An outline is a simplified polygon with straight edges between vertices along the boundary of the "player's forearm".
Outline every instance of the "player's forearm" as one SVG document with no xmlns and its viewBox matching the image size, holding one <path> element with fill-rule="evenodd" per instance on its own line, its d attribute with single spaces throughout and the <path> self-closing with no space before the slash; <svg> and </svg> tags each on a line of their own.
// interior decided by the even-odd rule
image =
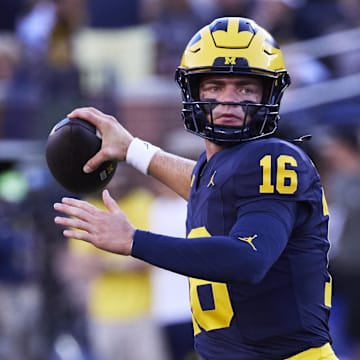
<svg viewBox="0 0 360 360">
<path fill-rule="evenodd" d="M 137 230 L 134 234 L 131 255 L 159 267 L 188 276 L 212 281 L 257 283 L 262 280 L 283 251 L 287 243 L 289 237 L 296 212 L 297 205 L 292 203 L 284 203 L 269 200 L 256 203 L 252 202 L 248 205 L 233 227 L 228 235 L 197 238 L 178 238 Z"/>
<path fill-rule="evenodd" d="M 260 241 L 265 245 L 264 248 L 258 246 L 255 251 L 249 244 L 235 236 L 216 236 L 190 239 L 178 238 L 137 230 L 135 234 L 131 255 L 156 266 L 187 276 L 211 281 L 226 282 L 242 282 L 255 284 L 260 282 L 264 277 L 281 252 L 286 238 L 283 227 L 279 227 L 275 234 L 259 234 Z"/>
<path fill-rule="evenodd" d="M 188 200 L 190 191 L 191 176 L 195 163 L 193 160 L 183 158 L 161 150 L 155 154 L 150 163 L 148 174 L 155 178 L 185 199 Z"/>
</svg>

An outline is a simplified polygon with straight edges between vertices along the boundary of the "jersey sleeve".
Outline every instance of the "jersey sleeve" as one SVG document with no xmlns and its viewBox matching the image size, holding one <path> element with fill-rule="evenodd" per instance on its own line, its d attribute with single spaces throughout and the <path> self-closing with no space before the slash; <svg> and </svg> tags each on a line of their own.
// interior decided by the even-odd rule
<svg viewBox="0 0 360 360">
<path fill-rule="evenodd" d="M 228 236 L 221 236 L 201 237 L 188 239 L 171 237 L 137 230 L 134 237 L 132 256 L 141 259 L 159 267 L 185 275 L 211 281 L 228 282 L 238 282 L 257 283 L 261 281 L 285 248 L 296 214 L 296 204 L 266 200 L 266 201 L 248 204 L 239 217 Z"/>
</svg>

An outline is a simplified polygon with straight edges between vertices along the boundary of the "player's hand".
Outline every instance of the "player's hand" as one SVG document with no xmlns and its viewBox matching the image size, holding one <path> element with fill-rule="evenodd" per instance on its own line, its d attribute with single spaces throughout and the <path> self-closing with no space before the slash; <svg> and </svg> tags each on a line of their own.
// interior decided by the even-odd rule
<svg viewBox="0 0 360 360">
<path fill-rule="evenodd" d="M 102 163 L 108 160 L 115 159 L 119 161 L 125 161 L 128 147 L 133 138 L 133 136 L 119 123 L 115 117 L 105 114 L 99 110 L 91 107 L 85 107 L 83 108 L 78 108 L 74 110 L 67 115 L 68 118 L 80 118 L 88 121 L 94 125 L 99 131 L 102 137 L 102 146 L 99 152 L 92 157 L 84 166 L 84 172 L 88 173 L 93 171 Z"/>
<path fill-rule="evenodd" d="M 56 224 L 62 225 L 68 228 L 63 231 L 64 236 L 68 238 L 72 238 L 86 241 L 103 250 L 124 255 L 130 255 L 132 249 L 133 237 L 135 229 L 129 221 L 114 199 L 110 195 L 108 190 L 103 190 L 103 201 L 108 211 L 100 209 L 85 201 L 72 198 L 63 198 L 61 203 L 54 203 L 54 209 L 64 214 L 66 216 L 56 216 L 54 220 Z"/>
</svg>

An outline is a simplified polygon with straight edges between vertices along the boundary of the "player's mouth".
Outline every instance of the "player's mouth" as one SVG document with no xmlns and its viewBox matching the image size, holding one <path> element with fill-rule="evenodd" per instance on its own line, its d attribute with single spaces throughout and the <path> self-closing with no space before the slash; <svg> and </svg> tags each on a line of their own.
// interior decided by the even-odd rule
<svg viewBox="0 0 360 360">
<path fill-rule="evenodd" d="M 214 123 L 228 126 L 242 126 L 244 121 L 243 118 L 232 114 L 222 114 L 218 116 L 217 116 Z"/>
</svg>

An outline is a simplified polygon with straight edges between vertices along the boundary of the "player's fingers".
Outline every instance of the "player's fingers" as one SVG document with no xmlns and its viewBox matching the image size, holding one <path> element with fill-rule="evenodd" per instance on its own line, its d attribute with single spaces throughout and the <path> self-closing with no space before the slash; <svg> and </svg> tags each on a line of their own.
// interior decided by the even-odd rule
<svg viewBox="0 0 360 360">
<path fill-rule="evenodd" d="M 94 233 L 95 226 L 93 225 L 93 221 L 95 217 L 95 212 L 99 210 L 94 207 L 94 206 L 83 201 L 78 200 L 69 198 L 65 198 L 61 201 L 68 202 L 68 204 L 62 203 L 55 203 L 54 207 L 57 211 L 61 212 L 67 216 L 57 216 L 54 218 L 54 222 L 59 225 L 67 227 L 69 232 L 63 234 L 68 237 L 72 237 L 83 240 L 90 241 L 90 234 Z M 75 205 L 77 206 L 71 206 L 70 203 Z"/>
<path fill-rule="evenodd" d="M 127 149 L 133 137 L 118 121 L 116 118 L 111 115 L 105 114 L 99 110 L 91 107 L 85 107 L 83 108 L 78 108 L 74 110 L 67 115 L 70 118 L 75 118 L 77 117 L 88 121 L 94 125 L 102 136 L 102 145 L 100 150 L 84 165 L 83 170 L 86 174 L 92 172 L 100 166 L 103 162 L 116 159 L 120 161 L 125 160 Z"/>
<path fill-rule="evenodd" d="M 61 216 L 57 216 L 53 219 L 56 224 L 64 226 L 68 228 L 68 230 L 78 229 L 79 230 L 88 232 L 91 230 L 91 226 L 87 222 L 82 220 L 78 218 L 67 217 Z"/>
<path fill-rule="evenodd" d="M 105 151 L 100 150 L 99 152 L 98 152 L 91 158 L 86 162 L 83 168 L 83 171 L 86 173 L 90 173 L 97 169 L 103 162 L 110 160 L 111 159 L 107 156 Z"/>
<path fill-rule="evenodd" d="M 85 220 L 89 219 L 89 216 L 94 215 L 98 209 L 90 203 L 84 201 L 71 198 L 63 198 L 61 203 L 54 203 L 54 209 L 65 214 L 69 216 L 76 217 Z"/>
<path fill-rule="evenodd" d="M 105 189 L 102 194 L 103 201 L 108 210 L 113 213 L 120 211 L 120 209 L 114 198 L 112 198 L 108 190 Z"/>
<path fill-rule="evenodd" d="M 99 110 L 93 107 L 83 107 L 81 108 L 77 108 L 68 114 L 67 115 L 68 118 L 80 118 L 84 120 L 88 121 L 94 125 L 95 125 L 100 132 L 102 128 L 111 129 L 112 123 L 117 122 L 117 120 L 111 115 L 106 114 Z"/>
<path fill-rule="evenodd" d="M 63 230 L 63 235 L 68 238 L 83 240 L 89 242 L 93 242 L 93 232 L 94 226 L 89 223 L 80 219 L 76 218 L 72 218 L 59 216 L 55 216 L 54 222 L 58 225 L 61 225 L 67 228 Z"/>
<path fill-rule="evenodd" d="M 104 113 L 97 109 L 92 107 L 80 107 L 82 108 L 77 108 L 72 111 L 68 114 L 67 115 L 68 118 L 81 118 L 81 119 L 89 121 L 91 123 L 96 126 L 98 125 L 102 116 L 104 116 Z"/>
<path fill-rule="evenodd" d="M 64 230 L 63 231 L 63 235 L 68 238 L 70 239 L 74 239 L 81 240 L 91 243 L 92 243 L 92 235 L 89 233 L 83 230 L 79 230 L 72 228 L 68 228 Z"/>
<path fill-rule="evenodd" d="M 84 231 L 78 231 L 71 229 L 66 229 L 63 231 L 63 235 L 68 238 L 82 240 L 87 242 L 91 242 L 91 238 L 90 234 Z"/>
<path fill-rule="evenodd" d="M 97 207 L 92 204 L 88 202 L 83 200 L 70 197 L 64 197 L 61 199 L 61 203 L 67 205 L 81 209 L 90 213 L 92 213 L 96 211 L 97 209 Z"/>
</svg>

